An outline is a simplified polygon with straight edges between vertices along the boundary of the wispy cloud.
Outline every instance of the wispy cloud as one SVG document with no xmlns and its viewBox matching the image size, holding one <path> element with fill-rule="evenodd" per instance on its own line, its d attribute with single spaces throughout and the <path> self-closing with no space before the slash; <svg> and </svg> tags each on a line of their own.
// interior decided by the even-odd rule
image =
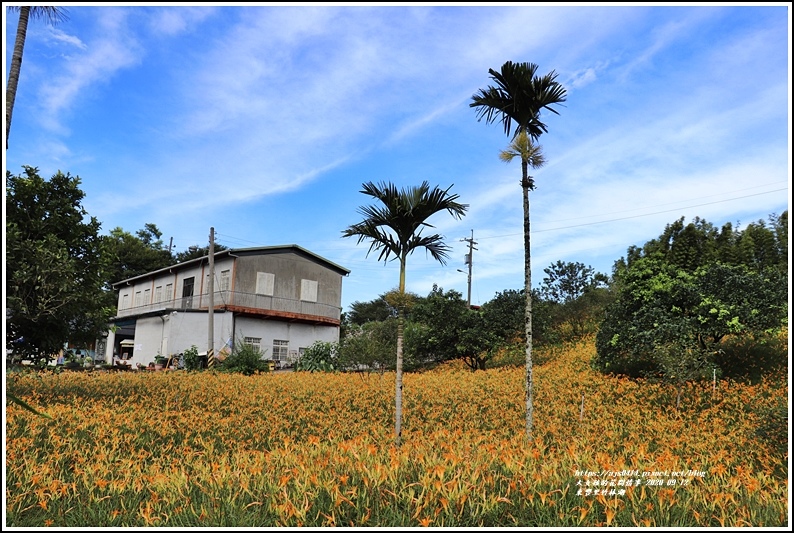
<svg viewBox="0 0 794 533">
<path fill-rule="evenodd" d="M 88 47 L 77 37 L 73 35 L 68 34 L 64 31 L 60 29 L 49 26 L 49 34 L 51 39 L 60 43 L 69 44 L 79 49 L 84 50 Z"/>
<path fill-rule="evenodd" d="M 100 33 L 96 37 L 79 48 L 84 52 L 72 55 L 66 59 L 61 72 L 55 74 L 52 79 L 42 84 L 39 90 L 41 113 L 39 119 L 44 127 L 61 135 L 66 134 L 69 130 L 62 122 L 62 113 L 70 110 L 78 99 L 92 97 L 91 88 L 97 84 L 105 84 L 117 71 L 139 63 L 142 59 L 142 50 L 126 26 L 126 13 L 119 9 L 98 10 Z M 68 42 L 73 44 L 73 39 Z"/>
<path fill-rule="evenodd" d="M 720 191 L 738 191 L 760 182 L 779 183 L 790 176 L 788 39 L 785 9 L 737 7 L 585 6 L 336 6 L 174 7 L 142 6 L 77 8 L 71 22 L 45 31 L 46 47 L 37 49 L 35 32 L 26 53 L 26 82 L 7 155 L 12 169 L 33 162 L 47 172 L 60 168 L 82 176 L 94 210 L 107 227 L 121 226 L 131 232 L 150 221 L 192 245 L 205 238 L 208 224 L 248 245 L 297 242 L 355 270 L 345 281 L 345 298 L 364 300 L 396 285 L 395 264 L 384 266 L 349 239 L 340 239 L 341 229 L 357 220 L 356 208 L 366 200 L 357 192 L 363 181 L 393 180 L 401 186 L 426 179 L 441 186 L 452 184 L 470 210 L 461 222 L 442 216 L 433 222 L 454 248 L 446 268 L 418 254 L 410 259 L 409 287 L 421 293 L 435 282 L 465 288 L 462 238 L 475 231 L 475 283 L 488 299 L 496 289 L 518 288 L 524 280 L 520 165 L 500 163 L 496 154 L 509 143 L 500 126 L 478 123 L 467 103 L 476 90 L 491 82 L 487 72 L 507 60 L 535 62 L 543 73 L 556 70 L 570 97 L 557 116 L 545 114 L 551 131 L 540 139 L 550 163 L 532 173 L 539 188 L 531 193 L 533 263 L 538 270 L 557 260 L 599 261 L 602 271 L 631 244 L 656 237 L 664 225 L 682 214 L 742 219 L 783 203 L 761 194 L 730 202 Z M 41 127 L 32 127 L 27 116 L 35 112 Z"/>
<path fill-rule="evenodd" d="M 150 14 L 147 18 L 148 23 L 155 34 L 162 34 L 168 36 L 174 36 L 189 30 L 213 15 L 218 8 L 214 7 L 173 7 L 155 8 L 150 10 Z"/>
</svg>

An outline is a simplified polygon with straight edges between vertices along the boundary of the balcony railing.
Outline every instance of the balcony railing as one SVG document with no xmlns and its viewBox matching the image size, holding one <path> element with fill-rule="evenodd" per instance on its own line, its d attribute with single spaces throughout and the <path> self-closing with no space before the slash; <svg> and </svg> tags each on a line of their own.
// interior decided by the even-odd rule
<svg viewBox="0 0 794 533">
<path fill-rule="evenodd" d="M 220 309 L 229 306 L 254 310 L 267 310 L 300 315 L 317 316 L 338 320 L 340 316 L 340 307 L 320 303 L 235 291 L 215 291 L 214 296 L 214 309 Z M 207 309 L 209 301 L 208 294 L 203 294 L 146 304 L 118 310 L 117 317 L 123 317 L 132 316 L 169 309 Z"/>
</svg>

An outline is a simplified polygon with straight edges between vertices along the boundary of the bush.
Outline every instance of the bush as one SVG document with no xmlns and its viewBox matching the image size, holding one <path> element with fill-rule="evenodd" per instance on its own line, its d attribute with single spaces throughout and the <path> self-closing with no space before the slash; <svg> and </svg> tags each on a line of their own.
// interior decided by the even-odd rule
<svg viewBox="0 0 794 533">
<path fill-rule="evenodd" d="M 338 343 L 334 343 L 321 341 L 316 341 L 306 350 L 297 362 L 295 366 L 295 371 L 308 371 L 312 372 L 317 371 L 330 372 L 338 369 Z"/>
<path fill-rule="evenodd" d="M 263 359 L 264 351 L 242 342 L 236 342 L 231 354 L 220 364 L 219 369 L 226 372 L 235 372 L 250 375 L 261 372 L 269 372 L 269 367 L 268 362 Z"/>
<path fill-rule="evenodd" d="M 197 345 L 193 345 L 188 349 L 183 352 L 183 356 L 184 366 L 186 370 L 199 370 L 201 367 Z"/>
</svg>

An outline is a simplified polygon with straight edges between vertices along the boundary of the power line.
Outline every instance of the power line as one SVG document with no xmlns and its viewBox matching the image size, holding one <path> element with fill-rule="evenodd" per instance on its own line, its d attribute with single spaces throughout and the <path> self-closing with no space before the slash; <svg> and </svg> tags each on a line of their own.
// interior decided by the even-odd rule
<svg viewBox="0 0 794 533">
<path fill-rule="evenodd" d="M 642 217 L 671 212 L 679 211 L 687 209 L 726 202 L 765 194 L 787 190 L 788 189 L 776 189 L 774 190 L 716 201 L 681 207 L 673 209 L 652 212 L 630 216 L 574 225 L 543 229 L 535 229 L 532 233 L 539 233 L 594 225 Z M 485 237 L 479 237 L 482 239 L 489 239 L 520 235 L 520 233 L 509 234 Z"/>
<path fill-rule="evenodd" d="M 539 233 L 587 226 L 637 218 L 687 209 L 722 203 L 755 196 L 788 190 L 787 188 L 781 188 L 768 191 L 736 197 L 726 199 L 670 209 L 639 214 L 625 217 L 621 217 L 592 222 L 546 229 L 534 229 L 532 233 Z M 237 241 L 243 243 L 248 243 L 254 246 L 263 246 L 262 242 L 253 241 L 225 234 L 216 233 L 216 237 L 224 237 L 223 242 Z M 479 237 L 482 239 L 490 239 L 521 235 L 521 233 L 514 233 L 484 237 Z M 561 222 L 567 220 L 573 220 L 596 217 L 601 215 L 591 215 L 587 216 L 565 219 L 561 219 L 555 222 Z M 744 190 L 749 190 L 760 187 L 756 186 L 731 192 L 738 192 Z M 711 195 L 692 199 L 710 198 L 718 195 Z M 632 212 L 640 208 L 617 212 Z M 318 249 L 317 252 L 323 252 L 330 249 Z M 339 248 L 332 251 L 343 250 L 345 248 Z"/>
<path fill-rule="evenodd" d="M 680 200 L 675 202 L 670 202 L 653 206 L 648 206 L 619 211 L 615 211 L 601 215 L 589 215 L 558 220 L 557 222 L 563 222 L 569 220 L 579 220 L 585 218 L 590 218 L 600 216 L 632 212 L 645 209 L 680 204 Z M 710 198 L 717 196 L 723 196 L 726 194 L 736 193 L 779 184 L 779 183 L 784 183 L 779 181 L 731 191 L 725 191 L 721 193 L 693 198 L 684 201 L 692 201 Z M 767 191 L 757 194 L 764 194 L 777 191 Z M 732 199 L 722 200 L 723 201 L 727 201 Z"/>
</svg>

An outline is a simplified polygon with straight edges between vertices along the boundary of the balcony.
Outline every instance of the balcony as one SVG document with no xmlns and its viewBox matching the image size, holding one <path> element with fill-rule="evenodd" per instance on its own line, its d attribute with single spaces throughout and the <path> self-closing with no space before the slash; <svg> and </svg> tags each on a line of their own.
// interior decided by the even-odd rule
<svg viewBox="0 0 794 533">
<path fill-rule="evenodd" d="M 228 310 L 248 315 L 279 318 L 291 320 L 333 324 L 339 325 L 341 307 L 320 303 L 235 291 L 215 291 L 214 296 L 214 309 L 219 310 Z M 117 317 L 128 317 L 168 310 L 208 310 L 208 294 L 203 294 L 135 306 L 117 311 Z"/>
</svg>

